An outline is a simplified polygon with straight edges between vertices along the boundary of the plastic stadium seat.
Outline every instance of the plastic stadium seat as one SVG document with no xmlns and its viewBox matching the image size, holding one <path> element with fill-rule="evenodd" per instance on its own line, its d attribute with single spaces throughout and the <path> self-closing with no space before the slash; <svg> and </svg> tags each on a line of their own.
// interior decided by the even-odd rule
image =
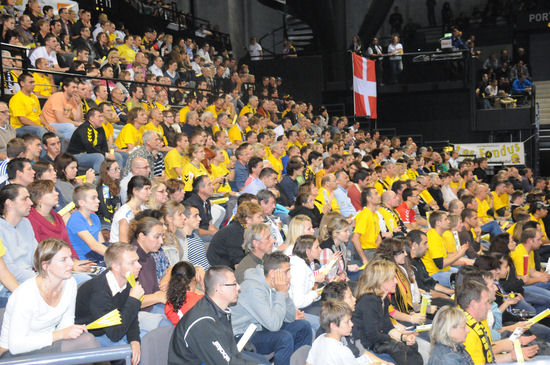
<svg viewBox="0 0 550 365">
<path fill-rule="evenodd" d="M 141 358 L 140 365 L 151 365 L 166 364 L 168 361 L 168 353 L 170 340 L 174 329 L 172 325 L 155 329 L 144 336 L 141 341 Z"/>
</svg>

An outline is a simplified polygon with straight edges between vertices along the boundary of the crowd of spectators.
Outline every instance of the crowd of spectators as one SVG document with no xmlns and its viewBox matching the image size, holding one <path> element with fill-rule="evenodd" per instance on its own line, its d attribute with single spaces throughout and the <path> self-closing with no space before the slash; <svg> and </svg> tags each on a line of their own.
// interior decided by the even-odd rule
<svg viewBox="0 0 550 365">
<path fill-rule="evenodd" d="M 529 100 L 534 88 L 533 84 L 530 80 L 531 75 L 529 70 L 528 55 L 524 48 L 518 48 L 514 55 L 510 55 L 508 49 L 502 49 L 499 55 L 493 54 L 487 56 L 479 71 L 480 79 L 476 88 L 476 95 L 478 107 L 483 109 L 515 107 L 524 104 Z"/>
<path fill-rule="evenodd" d="M 147 28 L 144 35 L 127 35 L 102 16 L 95 28 L 90 25 L 90 12 L 83 9 L 74 25 L 64 21 L 67 11 L 48 21 L 52 33 L 39 32 L 50 9 L 35 9 L 37 1 L 30 1 L 28 15 L 11 14 L 7 5 L 2 23 L 23 23 L 23 33 L 2 32 L 13 45 L 23 43 L 24 35 L 45 39 L 27 58 L 11 57 L 5 87 L 13 93 L 8 103 L 0 102 L 0 307 L 5 308 L 0 338 L 1 358 L 128 344 L 132 347 L 132 365 L 140 362 L 142 336 L 160 327 L 175 326 L 168 350 L 168 363 L 286 363 L 307 344 L 312 346 L 306 359 L 308 364 L 343 363 L 449 364 L 502 362 L 539 357 L 550 339 L 547 319 L 535 325 L 523 320 L 550 307 L 550 275 L 540 268 L 547 256 L 548 179 L 534 176 L 530 168 L 505 167 L 490 177 L 486 158 L 459 158 L 457 151 L 439 152 L 407 140 L 361 129 L 359 123 L 327 112 L 282 94 L 282 80 L 270 76 L 256 81 L 243 64 L 237 71 L 236 61 L 205 46 L 196 51 L 192 38 L 176 42 Z M 86 325 L 116 309 L 120 312 L 121 324 L 86 330 Z M 251 324 L 257 326 L 243 352 L 236 345 Z M 49 76 L 51 70 L 79 72 L 87 78 Z M 31 75 L 16 65 L 31 61 L 39 71 Z M 409 328 L 433 321 L 431 334 Z M 61 55 L 74 42 L 81 45 L 63 62 Z M 507 338 L 517 327 L 522 334 L 515 344 Z M 421 305 L 430 295 L 431 305 Z"/>
</svg>

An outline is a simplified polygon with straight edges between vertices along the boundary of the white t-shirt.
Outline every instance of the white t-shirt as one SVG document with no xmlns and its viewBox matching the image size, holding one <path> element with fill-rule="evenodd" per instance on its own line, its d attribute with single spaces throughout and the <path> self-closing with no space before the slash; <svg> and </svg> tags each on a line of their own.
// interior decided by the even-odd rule
<svg viewBox="0 0 550 365">
<path fill-rule="evenodd" d="M 308 365 L 330 365 L 353 364 L 361 365 L 370 364 L 373 362 L 365 355 L 355 358 L 351 350 L 340 341 L 326 336 L 326 334 L 323 334 L 314 341 L 309 353 L 306 361 Z"/>
<path fill-rule="evenodd" d="M 401 43 L 393 44 L 393 43 L 388 46 L 388 52 L 390 55 L 400 53 L 399 55 L 394 55 L 389 57 L 390 60 L 401 60 L 402 58 L 401 54 L 403 53 L 403 47 Z"/>
<path fill-rule="evenodd" d="M 125 219 L 128 223 L 134 218 L 134 214 L 131 208 L 128 204 L 124 204 L 116 211 L 113 217 L 111 226 L 110 237 L 110 243 L 119 242 L 119 223 L 121 219 Z"/>
<path fill-rule="evenodd" d="M 262 46 L 258 43 L 255 44 L 250 44 L 249 47 L 249 55 L 250 53 L 251 60 L 260 60 L 261 58 Z"/>
<path fill-rule="evenodd" d="M 74 324 L 77 287 L 75 279 L 71 277 L 63 282 L 63 291 L 59 302 L 54 308 L 47 304 L 42 297 L 36 282 L 36 276 L 25 281 L 13 292 L 8 301 L 4 317 L 0 339 L 0 347 L 7 348 L 13 355 L 37 350 L 53 344 L 53 331 L 66 328 Z"/>
<path fill-rule="evenodd" d="M 45 46 L 40 46 L 42 47 L 37 47 L 31 54 L 29 58 L 30 62 L 35 67 L 35 63 L 38 58 L 45 58 L 48 62 L 48 66 L 51 67 L 58 65 L 57 56 L 56 57 L 56 52 L 53 50 L 49 53 L 48 54 Z"/>
</svg>

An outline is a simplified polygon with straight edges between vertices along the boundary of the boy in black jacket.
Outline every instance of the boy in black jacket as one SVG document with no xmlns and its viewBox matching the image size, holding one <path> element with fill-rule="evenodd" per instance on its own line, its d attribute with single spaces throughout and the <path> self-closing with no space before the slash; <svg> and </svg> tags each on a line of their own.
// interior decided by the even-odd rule
<svg viewBox="0 0 550 365">
<path fill-rule="evenodd" d="M 115 309 L 119 310 L 121 318 L 121 324 L 90 331 L 101 345 L 106 347 L 124 344 L 130 344 L 132 348 L 132 365 L 138 365 L 140 358 L 140 332 L 138 320 L 138 315 L 141 305 L 140 299 L 145 293 L 138 281 L 132 288 L 125 277 L 130 272 L 137 278 L 141 268 L 136 251 L 136 246 L 129 245 L 124 243 L 113 243 L 107 249 L 104 256 L 106 265 L 108 269 L 96 277 L 82 284 L 78 290 L 76 301 L 75 318 L 75 323 L 82 324 L 88 324 L 92 322 Z"/>
</svg>

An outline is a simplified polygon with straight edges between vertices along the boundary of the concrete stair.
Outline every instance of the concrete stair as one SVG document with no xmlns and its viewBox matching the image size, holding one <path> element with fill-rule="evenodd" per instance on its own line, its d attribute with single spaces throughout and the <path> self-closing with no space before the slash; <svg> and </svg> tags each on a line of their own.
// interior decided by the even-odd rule
<svg viewBox="0 0 550 365">
<path fill-rule="evenodd" d="M 539 82 L 535 82 L 536 94 L 536 101 L 539 106 L 539 121 L 541 126 L 546 125 L 550 126 L 550 81 L 541 81 Z"/>
</svg>

